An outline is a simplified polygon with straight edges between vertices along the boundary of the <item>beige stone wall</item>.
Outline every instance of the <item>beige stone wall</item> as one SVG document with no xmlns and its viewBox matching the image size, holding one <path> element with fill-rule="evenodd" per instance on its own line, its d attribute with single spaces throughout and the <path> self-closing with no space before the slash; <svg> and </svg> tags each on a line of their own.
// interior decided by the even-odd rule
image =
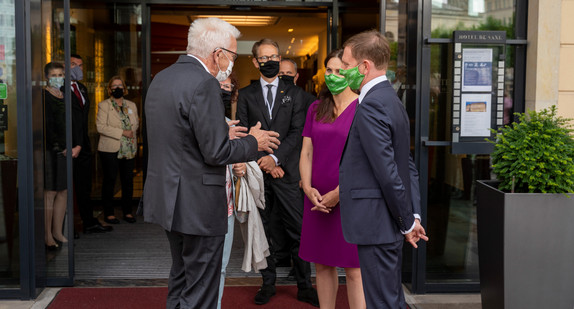
<svg viewBox="0 0 574 309">
<path fill-rule="evenodd" d="M 560 55 L 559 80 L 558 84 L 559 94 L 558 101 L 559 111 L 560 115 L 570 118 L 574 118 L 574 17 L 574 0 L 562 0 L 561 15 Z"/>
<path fill-rule="evenodd" d="M 554 105 L 558 106 L 559 115 L 570 118 L 574 118 L 574 19 L 570 16 L 574 16 L 574 0 L 533 0 L 529 2 L 528 33 L 528 40 L 526 78 L 526 108 L 540 110 Z"/>
</svg>

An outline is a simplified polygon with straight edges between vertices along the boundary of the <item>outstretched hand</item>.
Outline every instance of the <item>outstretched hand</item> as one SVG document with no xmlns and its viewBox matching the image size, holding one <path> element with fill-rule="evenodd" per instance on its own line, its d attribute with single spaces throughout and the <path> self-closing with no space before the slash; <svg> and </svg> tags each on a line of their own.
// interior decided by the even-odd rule
<svg viewBox="0 0 574 309">
<path fill-rule="evenodd" d="M 426 233 L 424 229 L 420 223 L 419 219 L 415 219 L 415 226 L 413 230 L 409 233 L 405 235 L 406 241 L 410 243 L 414 248 L 418 248 L 417 243 L 420 239 L 425 240 L 423 241 L 428 241 L 429 239 L 426 235 Z"/>
<path fill-rule="evenodd" d="M 279 133 L 272 131 L 261 130 L 261 123 L 257 122 L 256 126 L 250 127 L 249 134 L 254 136 L 258 143 L 258 151 L 262 151 L 266 152 L 270 154 L 273 153 L 273 149 L 277 149 L 280 142 L 278 138 L 279 137 Z"/>
<path fill-rule="evenodd" d="M 245 127 L 240 126 L 236 126 L 239 122 L 239 120 L 232 120 L 227 122 L 229 126 L 229 139 L 231 140 L 247 136 L 247 128 Z"/>
</svg>

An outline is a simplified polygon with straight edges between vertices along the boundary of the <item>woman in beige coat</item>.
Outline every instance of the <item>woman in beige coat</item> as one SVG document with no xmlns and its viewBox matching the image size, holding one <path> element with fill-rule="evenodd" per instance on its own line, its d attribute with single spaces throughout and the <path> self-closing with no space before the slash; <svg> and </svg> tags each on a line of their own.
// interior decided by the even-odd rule
<svg viewBox="0 0 574 309">
<path fill-rule="evenodd" d="M 120 76 L 113 76 L 108 83 L 108 90 L 109 98 L 99 103 L 96 122 L 98 132 L 100 136 L 98 147 L 98 151 L 101 159 L 103 171 L 102 196 L 102 201 L 104 205 L 104 221 L 111 224 L 121 223 L 114 213 L 113 199 L 116 177 L 119 170 L 121 180 L 123 220 L 133 224 L 136 220 L 132 213 L 133 179 L 134 160 L 137 149 L 137 142 L 136 133 L 139 126 L 137 107 L 134 103 L 123 98 L 128 93 L 125 84 Z"/>
</svg>

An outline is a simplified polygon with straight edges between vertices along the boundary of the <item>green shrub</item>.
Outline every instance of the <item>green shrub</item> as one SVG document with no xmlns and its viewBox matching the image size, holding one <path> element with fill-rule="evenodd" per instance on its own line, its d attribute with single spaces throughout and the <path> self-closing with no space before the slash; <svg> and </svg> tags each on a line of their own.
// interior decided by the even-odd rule
<svg viewBox="0 0 574 309">
<path fill-rule="evenodd" d="M 569 123 L 570 119 L 556 116 L 556 106 L 538 112 L 530 111 L 526 114 L 517 114 L 520 120 L 501 129 L 494 143 L 495 147 L 492 157 L 493 170 L 500 182 L 499 189 L 510 192 L 514 186 L 514 192 L 521 193 L 574 193 L 574 140 L 571 134 L 574 131 Z"/>
</svg>

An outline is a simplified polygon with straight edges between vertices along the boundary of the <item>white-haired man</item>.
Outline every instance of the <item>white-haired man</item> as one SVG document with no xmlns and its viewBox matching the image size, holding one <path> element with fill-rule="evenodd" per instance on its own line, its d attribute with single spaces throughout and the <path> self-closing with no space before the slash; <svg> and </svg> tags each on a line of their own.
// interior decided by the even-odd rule
<svg viewBox="0 0 574 309">
<path fill-rule="evenodd" d="M 180 56 L 176 63 L 158 73 L 150 85 L 145 104 L 149 156 L 147 175 L 143 196 L 143 213 L 145 221 L 161 225 L 166 231 L 172 255 L 172 264 L 168 285 L 167 308 L 216 308 L 223 249 L 224 237 L 227 231 L 226 184 L 226 164 L 255 160 L 258 151 L 273 151 L 279 143 L 276 132 L 260 130 L 260 124 L 252 127 L 248 134 L 244 133 L 248 129 L 240 127 L 229 128 L 224 119 L 224 111 L 219 82 L 228 78 L 237 55 L 237 38 L 240 34 L 236 28 L 224 21 L 214 18 L 194 20 L 189 29 L 187 55 Z"/>
</svg>

